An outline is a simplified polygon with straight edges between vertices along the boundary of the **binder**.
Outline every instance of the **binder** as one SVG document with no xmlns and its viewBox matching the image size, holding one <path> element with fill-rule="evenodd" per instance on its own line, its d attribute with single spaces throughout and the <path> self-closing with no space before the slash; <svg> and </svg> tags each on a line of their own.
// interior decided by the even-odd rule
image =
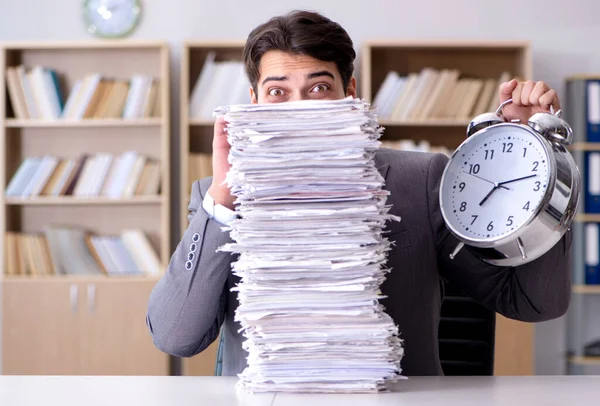
<svg viewBox="0 0 600 406">
<path fill-rule="evenodd" d="M 600 81 L 596 80 L 589 80 L 587 83 L 587 90 L 586 94 L 587 102 L 587 142 L 600 142 Z"/>
<path fill-rule="evenodd" d="M 596 285 L 600 284 L 600 228 L 598 223 L 587 223 L 585 227 L 585 283 L 588 284 Z"/>
<path fill-rule="evenodd" d="M 591 152 L 587 153 L 585 177 L 585 185 L 584 192 L 585 196 L 584 201 L 584 205 L 586 213 L 600 213 L 600 152 Z"/>
</svg>

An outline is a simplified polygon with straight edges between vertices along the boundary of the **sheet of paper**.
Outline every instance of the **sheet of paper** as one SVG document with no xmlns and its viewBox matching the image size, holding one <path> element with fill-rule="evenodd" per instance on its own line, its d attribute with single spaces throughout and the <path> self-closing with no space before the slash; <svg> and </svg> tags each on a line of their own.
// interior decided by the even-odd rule
<svg viewBox="0 0 600 406">
<path fill-rule="evenodd" d="M 223 229 L 230 232 L 233 242 L 222 246 L 220 250 L 238 254 L 231 270 L 240 277 L 240 283 L 232 289 L 238 292 L 239 304 L 235 315 L 245 339 L 243 346 L 248 353 L 248 366 L 240 375 L 240 385 L 252 392 L 371 392 L 385 390 L 388 383 L 401 378 L 402 341 L 397 327 L 378 302 L 383 298 L 380 289 L 388 270 L 385 265 L 390 246 L 383 233 L 386 222 L 401 220 L 390 215 L 384 181 L 374 164 L 374 153 L 380 145 L 378 124 L 368 104 L 358 99 L 348 98 L 337 101 L 308 101 L 263 105 L 238 105 L 219 108 L 216 113 L 225 117 L 231 151 L 228 159 L 232 166 L 225 181 L 236 198 L 237 219 Z"/>
</svg>

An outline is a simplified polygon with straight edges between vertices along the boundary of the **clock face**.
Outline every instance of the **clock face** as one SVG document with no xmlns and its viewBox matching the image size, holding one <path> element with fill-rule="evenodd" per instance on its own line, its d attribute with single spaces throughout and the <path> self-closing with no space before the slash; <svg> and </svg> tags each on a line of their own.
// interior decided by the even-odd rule
<svg viewBox="0 0 600 406">
<path fill-rule="evenodd" d="M 88 31 L 95 35 L 105 37 L 121 37 L 127 35 L 135 28 L 139 21 L 141 10 L 141 5 L 139 0 L 86 0 L 84 3 L 84 16 Z"/>
<path fill-rule="evenodd" d="M 515 233 L 535 215 L 538 207 L 542 203 L 548 189 L 552 165 L 544 141 L 522 126 L 508 123 L 486 128 L 480 133 L 471 137 L 456 151 L 444 174 L 440 192 L 443 216 L 450 229 L 457 235 L 471 243 L 496 241 Z"/>
</svg>

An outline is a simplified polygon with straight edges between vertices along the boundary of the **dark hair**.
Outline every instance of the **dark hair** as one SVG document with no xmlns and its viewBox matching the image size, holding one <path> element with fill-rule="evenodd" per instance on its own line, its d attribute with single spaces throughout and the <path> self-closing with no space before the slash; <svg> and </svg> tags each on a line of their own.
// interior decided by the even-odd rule
<svg viewBox="0 0 600 406">
<path fill-rule="evenodd" d="M 354 60 L 356 56 L 352 41 L 348 34 L 339 24 L 332 21 L 326 17 L 315 12 L 295 10 L 285 15 L 274 17 L 260 25 L 250 32 L 244 48 L 243 55 L 245 70 L 251 85 L 256 93 L 259 74 L 259 66 L 262 55 L 271 50 L 279 50 L 287 53 L 307 55 L 321 61 L 334 62 L 339 70 L 344 88 L 346 89 L 354 71 Z"/>
</svg>

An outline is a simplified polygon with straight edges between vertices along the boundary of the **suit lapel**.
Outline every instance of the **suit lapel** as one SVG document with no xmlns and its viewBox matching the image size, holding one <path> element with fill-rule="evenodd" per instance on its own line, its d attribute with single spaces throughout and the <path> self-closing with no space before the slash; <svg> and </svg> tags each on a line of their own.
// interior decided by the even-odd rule
<svg viewBox="0 0 600 406">
<path fill-rule="evenodd" d="M 386 179 L 390 165 L 389 163 L 385 163 L 377 165 L 377 168 L 380 173 L 384 179 Z"/>
</svg>

